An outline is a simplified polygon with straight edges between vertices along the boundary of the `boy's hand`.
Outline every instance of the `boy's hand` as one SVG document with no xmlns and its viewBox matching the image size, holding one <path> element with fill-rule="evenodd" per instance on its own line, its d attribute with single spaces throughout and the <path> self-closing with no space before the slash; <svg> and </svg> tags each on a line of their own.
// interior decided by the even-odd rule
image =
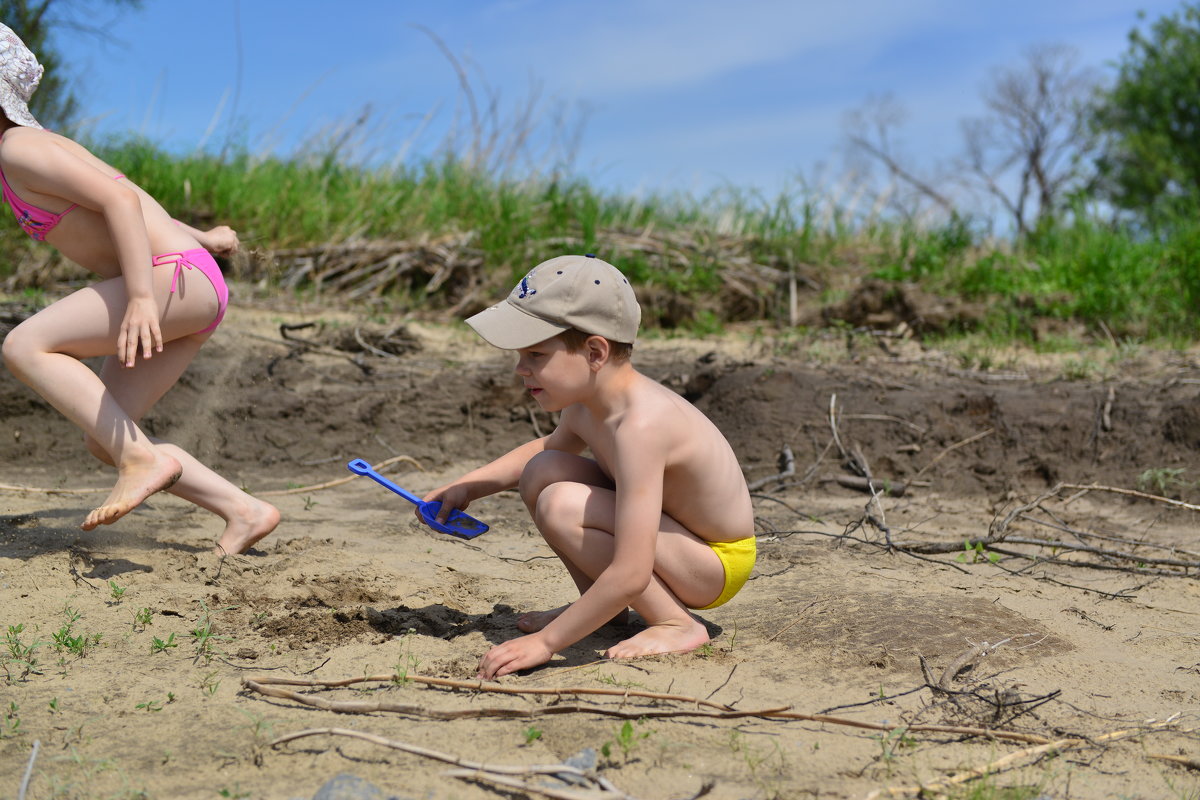
<svg viewBox="0 0 1200 800">
<path fill-rule="evenodd" d="M 466 487 L 454 484 L 449 484 L 431 491 L 421 499 L 426 502 L 440 501 L 442 504 L 436 518 L 438 522 L 445 523 L 453 510 L 465 511 L 473 499 Z M 420 519 L 419 509 L 414 509 L 414 514 Z"/>
<path fill-rule="evenodd" d="M 490 649 L 481 660 L 476 678 L 488 680 L 545 663 L 553 656 L 553 652 L 546 647 L 538 634 L 531 634 L 505 642 Z"/>
</svg>

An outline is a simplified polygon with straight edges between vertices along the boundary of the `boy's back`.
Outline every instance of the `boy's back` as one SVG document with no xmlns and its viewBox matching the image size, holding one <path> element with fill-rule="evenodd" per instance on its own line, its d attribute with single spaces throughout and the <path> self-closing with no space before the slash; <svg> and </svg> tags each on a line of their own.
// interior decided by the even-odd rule
<svg viewBox="0 0 1200 800">
<path fill-rule="evenodd" d="M 623 389 L 625 408 L 603 420 L 596 420 L 583 403 L 564 408 L 560 424 L 584 442 L 608 478 L 614 479 L 615 467 L 624 444 L 634 459 L 662 453 L 662 512 L 673 518 L 697 536 L 709 542 L 733 541 L 753 534 L 753 509 L 744 477 L 732 448 L 710 419 L 677 393 L 640 373 L 627 363 L 622 367 L 632 373 Z M 615 486 L 618 495 L 627 487 Z"/>
</svg>

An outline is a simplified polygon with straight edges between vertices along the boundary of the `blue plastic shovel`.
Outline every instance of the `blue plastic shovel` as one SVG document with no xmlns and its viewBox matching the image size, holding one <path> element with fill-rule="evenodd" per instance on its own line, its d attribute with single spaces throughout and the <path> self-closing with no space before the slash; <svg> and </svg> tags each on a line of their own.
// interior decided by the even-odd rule
<svg viewBox="0 0 1200 800">
<path fill-rule="evenodd" d="M 426 502 L 375 471 L 368 462 L 362 459 L 355 459 L 347 463 L 348 469 L 355 474 L 369 477 L 381 485 L 417 506 L 418 513 L 423 522 L 434 530 L 465 539 L 470 539 L 484 533 L 489 529 L 488 525 L 459 510 L 453 510 L 445 522 L 439 522 L 436 518 L 441 508 L 441 501 Z"/>
</svg>

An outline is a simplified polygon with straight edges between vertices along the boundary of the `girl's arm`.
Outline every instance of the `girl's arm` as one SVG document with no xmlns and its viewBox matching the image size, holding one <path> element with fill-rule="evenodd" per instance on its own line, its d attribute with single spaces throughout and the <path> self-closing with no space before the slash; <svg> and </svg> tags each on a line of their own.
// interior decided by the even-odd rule
<svg viewBox="0 0 1200 800">
<path fill-rule="evenodd" d="M 127 305 L 119 331 L 115 356 L 127 367 L 133 367 L 140 348 L 143 358 L 150 358 L 154 351 L 161 352 L 163 345 L 160 323 L 160 312 L 153 294 L 152 257 L 140 200 L 136 191 L 122 182 L 116 181 L 51 141 L 40 139 L 34 141 L 22 140 L 22 147 L 9 151 L 7 161 L 18 168 L 23 182 L 34 191 L 85 207 L 102 215 L 112 241 L 125 283 Z"/>
<path fill-rule="evenodd" d="M 178 220 L 174 220 L 175 224 L 193 236 L 202 247 L 217 255 L 228 256 L 234 254 L 239 250 L 240 244 L 237 232 L 228 226 L 222 225 L 216 226 L 206 231 L 200 230 Z"/>
</svg>

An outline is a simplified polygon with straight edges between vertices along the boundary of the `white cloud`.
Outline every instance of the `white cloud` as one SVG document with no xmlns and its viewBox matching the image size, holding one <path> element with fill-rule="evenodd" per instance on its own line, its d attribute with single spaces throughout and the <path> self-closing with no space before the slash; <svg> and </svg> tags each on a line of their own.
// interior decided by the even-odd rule
<svg viewBox="0 0 1200 800">
<path fill-rule="evenodd" d="M 581 23 L 578 4 L 568 3 L 545 9 L 540 28 L 554 42 L 539 49 L 542 58 L 540 72 L 561 88 L 598 98 L 691 85 L 750 67 L 780 62 L 812 50 L 845 47 L 860 49 L 928 23 L 947 4 L 946 0 L 857 0 L 853 2 L 813 4 L 782 0 L 658 0 L 651 2 L 622 1 L 603 4 L 603 18 Z M 515 58 L 517 50 L 529 54 L 528 42 L 521 42 L 505 58 Z"/>
</svg>

